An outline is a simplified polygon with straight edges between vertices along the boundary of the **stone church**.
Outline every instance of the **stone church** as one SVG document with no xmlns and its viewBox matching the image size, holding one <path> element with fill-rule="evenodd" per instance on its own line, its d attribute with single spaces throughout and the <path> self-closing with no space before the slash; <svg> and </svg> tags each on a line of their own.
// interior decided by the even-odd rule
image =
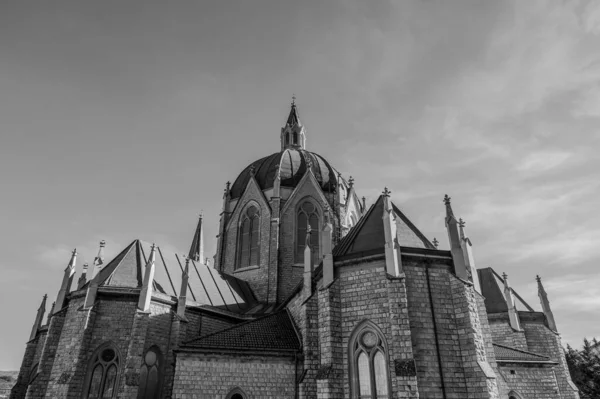
<svg viewBox="0 0 600 399">
<path fill-rule="evenodd" d="M 359 195 L 351 177 L 345 178 L 322 156 L 307 150 L 307 132 L 294 102 L 281 132 L 279 151 L 249 164 L 224 191 L 216 254 L 210 263 L 204 256 L 202 216 L 197 225 L 189 251 L 182 254 L 136 239 L 111 260 L 104 258 L 105 242 L 101 242 L 95 261 L 75 278 L 77 253 L 73 251 L 55 301 L 45 318 L 46 296 L 37 312 L 11 398 L 213 398 L 234 399 L 267 398 L 501 398 L 505 399 L 580 398 L 568 372 L 556 322 L 541 280 L 537 278 L 541 312 L 531 307 L 511 287 L 507 277 L 490 268 L 476 268 L 473 247 L 462 220 L 456 218 L 448 195 L 443 198 L 450 251 L 439 249 L 437 240 L 429 241 L 394 202 L 387 188 L 370 206 Z"/>
</svg>

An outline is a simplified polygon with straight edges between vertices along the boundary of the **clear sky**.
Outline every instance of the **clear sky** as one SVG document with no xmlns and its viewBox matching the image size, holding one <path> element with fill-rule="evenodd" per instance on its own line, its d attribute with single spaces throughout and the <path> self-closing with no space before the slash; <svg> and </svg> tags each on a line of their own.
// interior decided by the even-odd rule
<svg viewBox="0 0 600 399">
<path fill-rule="evenodd" d="M 347 177 L 354 176 L 358 193 L 370 202 L 388 185 L 393 199 L 429 238 L 437 237 L 447 249 L 442 197 L 450 194 L 455 213 L 466 220 L 478 267 L 491 267 L 508 274 L 514 288 L 533 306 L 539 309 L 534 275 L 542 275 L 564 341 L 578 345 L 583 337 L 600 336 L 600 216 L 597 203 L 600 192 L 600 2 L 554 1 L 309 1 L 51 1 L 5 0 L 0 3 L 0 272 L 0 369 L 18 369 L 41 296 L 47 292 L 53 302 L 72 248 L 79 248 L 79 265 L 94 258 L 99 239 L 106 239 L 109 257 L 137 238 L 186 251 L 191 241 L 198 213 L 204 209 L 207 254 L 213 255 L 223 186 L 253 160 L 279 150 L 279 131 L 286 118 L 292 93 L 296 93 L 300 116 L 307 129 L 307 148 L 324 156 Z"/>
</svg>

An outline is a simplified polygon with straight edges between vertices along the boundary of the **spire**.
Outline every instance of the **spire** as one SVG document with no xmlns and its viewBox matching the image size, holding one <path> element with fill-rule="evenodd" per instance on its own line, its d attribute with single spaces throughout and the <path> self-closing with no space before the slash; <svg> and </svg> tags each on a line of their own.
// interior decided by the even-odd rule
<svg viewBox="0 0 600 399">
<path fill-rule="evenodd" d="M 450 201 L 452 199 L 447 195 L 445 195 L 443 200 L 446 210 L 446 214 L 445 223 L 447 230 L 450 248 L 451 251 L 456 275 L 463 280 L 468 281 L 472 279 L 471 273 L 468 269 L 464 258 L 458 222 L 454 216 Z"/>
<path fill-rule="evenodd" d="M 42 324 L 45 311 L 46 307 L 47 294 L 45 294 L 39 308 L 38 308 L 35 320 L 32 329 L 29 340 L 33 340 L 36 336 L 38 331 Z"/>
<path fill-rule="evenodd" d="M 60 311 L 65 305 L 66 297 L 70 290 L 72 283 L 73 277 L 75 273 L 76 258 L 77 254 L 76 249 L 73 249 L 71 257 L 69 263 L 65 269 L 63 279 L 56 301 L 57 307 L 56 311 Z"/>
<path fill-rule="evenodd" d="M 295 101 L 295 94 L 292 98 L 291 108 L 285 126 L 281 130 L 281 134 L 280 138 L 281 142 L 281 151 L 290 148 L 296 148 L 305 149 L 306 141 L 306 132 L 300 120 L 298 110 Z"/>
<path fill-rule="evenodd" d="M 91 275 L 90 275 L 89 279 L 92 280 L 100 269 L 101 269 L 101 266 L 104 262 L 104 248 L 106 244 L 105 240 L 101 240 L 99 244 L 99 250 L 97 255 L 94 259 Z"/>
<path fill-rule="evenodd" d="M 303 294 L 306 299 L 312 294 L 312 271 L 313 267 L 312 262 L 311 234 L 312 230 L 310 224 L 307 219 L 307 225 L 305 241 L 304 258 L 304 281 Z"/>
<path fill-rule="evenodd" d="M 187 257 L 197 262 L 202 262 L 204 259 L 204 254 L 203 231 L 203 216 L 202 211 L 199 216 L 198 224 L 197 225 L 191 246 Z"/>
<path fill-rule="evenodd" d="M 87 277 L 88 263 L 84 263 L 81 276 L 80 277 L 78 280 L 77 290 L 78 288 L 78 290 L 82 288 L 85 284 L 87 280 Z"/>
<path fill-rule="evenodd" d="M 186 260 L 184 269 L 182 275 L 181 285 L 178 300 L 177 310 L 177 314 L 180 318 L 185 319 L 185 313 L 187 292 L 189 277 L 189 265 L 190 259 L 189 256 Z"/>
<path fill-rule="evenodd" d="M 463 256 L 467 273 L 470 279 L 473 283 L 475 290 L 481 294 L 482 293 L 481 286 L 477 272 L 477 271 L 472 250 L 472 244 L 470 240 L 465 231 L 465 221 L 461 218 L 459 221 L 459 229 L 461 240 L 461 247 L 463 252 Z"/>
<path fill-rule="evenodd" d="M 388 275 L 396 277 L 400 276 L 402 272 L 402 266 L 399 257 L 399 247 L 397 237 L 399 220 L 395 220 L 392 203 L 390 197 L 391 192 L 386 186 L 382 192 L 383 204 L 382 220 L 384 227 L 384 240 L 386 271 Z"/>
<path fill-rule="evenodd" d="M 155 255 L 156 245 L 152 244 L 151 250 L 147 264 L 145 269 L 145 273 L 142 288 L 139 299 L 138 305 L 138 309 L 147 313 L 150 309 L 150 305 L 152 293 L 153 284 L 154 280 L 155 264 Z"/>
<path fill-rule="evenodd" d="M 300 121 L 296 103 L 295 104 L 296 96 L 294 95 L 293 94 L 292 99 L 290 113 L 287 120 L 286 125 L 292 126 L 297 125 L 301 126 L 302 125 Z"/>
<path fill-rule="evenodd" d="M 334 276 L 332 248 L 333 250 L 332 235 L 333 228 L 330 217 L 330 209 L 329 205 L 326 201 L 323 206 L 324 212 L 324 224 L 321 239 L 321 247 L 323 258 L 322 264 L 323 276 L 323 286 L 326 287 L 333 282 Z"/>
<path fill-rule="evenodd" d="M 546 317 L 548 323 L 548 327 L 552 330 L 556 332 L 558 331 L 556 325 L 546 292 L 543 286 L 540 276 L 538 275 L 536 279 L 538 287 L 538 294 L 543 311 Z"/>
<path fill-rule="evenodd" d="M 53 302 L 50 308 L 50 312 L 49 312 L 46 320 L 46 324 L 50 325 L 49 324 L 51 319 L 54 312 L 56 302 Z"/>
<path fill-rule="evenodd" d="M 507 274 L 503 272 L 504 288 L 504 294 L 508 309 L 509 317 L 509 321 L 510 325 L 514 330 L 521 331 L 520 322 L 512 290 L 510 287 Z"/>
</svg>

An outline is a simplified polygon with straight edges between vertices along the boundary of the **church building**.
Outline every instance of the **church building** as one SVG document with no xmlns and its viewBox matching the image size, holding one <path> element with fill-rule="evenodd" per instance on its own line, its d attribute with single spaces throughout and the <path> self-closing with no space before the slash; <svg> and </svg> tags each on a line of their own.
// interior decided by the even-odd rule
<svg viewBox="0 0 600 399">
<path fill-rule="evenodd" d="M 307 131 L 300 119 L 297 105 L 292 101 L 290 113 L 279 133 L 279 151 L 248 164 L 231 184 L 227 183 L 223 194 L 216 254 L 210 263 L 204 253 L 203 220 L 200 216 L 189 250 L 182 254 L 136 238 L 113 259 L 103 259 L 106 243 L 102 241 L 93 265 L 83 265 L 76 280 L 77 253 L 74 249 L 63 276 L 60 290 L 46 317 L 46 295 L 37 311 L 11 398 L 141 398 L 302 399 L 309 398 L 542 399 L 575 399 L 580 397 L 569 375 L 557 325 L 541 278 L 537 277 L 540 306 L 531 307 L 510 285 L 507 275 L 490 268 L 477 268 L 474 249 L 462 219 L 456 217 L 449 196 L 441 197 L 450 250 L 439 249 L 437 240 L 430 241 L 394 202 L 387 187 L 371 205 L 359 196 L 352 177 L 345 178 L 322 156 L 307 149 Z"/>
</svg>

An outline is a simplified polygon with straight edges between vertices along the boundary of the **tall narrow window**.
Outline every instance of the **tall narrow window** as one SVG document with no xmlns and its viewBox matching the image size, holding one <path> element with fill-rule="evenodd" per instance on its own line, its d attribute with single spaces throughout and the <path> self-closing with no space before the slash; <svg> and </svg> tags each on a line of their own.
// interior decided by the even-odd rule
<svg viewBox="0 0 600 399">
<path fill-rule="evenodd" d="M 242 216 L 242 221 L 240 225 L 240 230 L 238 252 L 238 257 L 237 268 L 243 268 L 251 266 L 255 266 L 259 264 L 259 221 L 260 221 L 258 209 L 251 205 Z"/>
<path fill-rule="evenodd" d="M 293 134 L 293 143 L 294 145 L 298 145 L 298 134 L 299 133 L 295 132 Z"/>
<path fill-rule="evenodd" d="M 290 142 L 290 133 L 288 132 L 286 132 L 285 137 L 285 145 L 288 146 L 289 146 Z"/>
<path fill-rule="evenodd" d="M 390 397 L 389 373 L 388 369 L 387 350 L 387 345 L 382 333 L 371 321 L 363 321 L 354 331 L 349 342 L 348 367 L 350 373 L 349 378 L 352 395 L 351 398 L 372 399 L 381 399 Z"/>
<path fill-rule="evenodd" d="M 314 266 L 318 265 L 320 258 L 319 225 L 319 217 L 315 205 L 311 202 L 304 202 L 298 209 L 296 222 L 296 263 L 304 263 L 304 253 L 306 242 L 306 233 L 308 224 L 310 224 L 311 232 L 310 242 L 312 253 L 312 261 Z"/>
<path fill-rule="evenodd" d="M 159 393 L 160 375 L 162 363 L 162 354 L 158 347 L 153 346 L 145 353 L 142 366 L 140 372 L 139 388 L 138 393 L 138 398 L 142 399 L 149 398 L 158 398 Z"/>
<path fill-rule="evenodd" d="M 117 350 L 110 345 L 104 345 L 97 350 L 92 357 L 86 379 L 86 389 L 84 392 L 84 398 L 92 399 L 101 398 L 103 399 L 116 397 L 117 389 L 117 382 L 119 371 L 120 360 Z"/>
</svg>

